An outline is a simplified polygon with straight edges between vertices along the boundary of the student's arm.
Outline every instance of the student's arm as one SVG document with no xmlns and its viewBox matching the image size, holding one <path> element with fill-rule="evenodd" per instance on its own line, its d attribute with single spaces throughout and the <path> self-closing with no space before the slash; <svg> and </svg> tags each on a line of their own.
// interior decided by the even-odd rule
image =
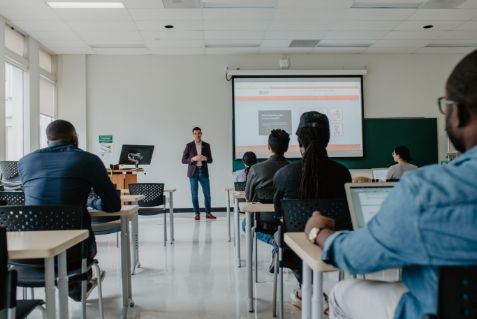
<svg viewBox="0 0 477 319">
<path fill-rule="evenodd" d="M 401 182 L 397 185 L 384 202 L 378 214 L 363 228 L 350 232 L 336 232 L 327 228 L 322 229 L 318 235 L 317 244 L 323 248 L 322 259 L 326 262 L 334 265 L 341 269 L 354 274 L 375 272 L 380 270 L 414 264 L 420 265 L 429 263 L 430 257 L 423 243 L 419 226 L 419 218 L 421 209 L 415 199 L 415 192 L 410 184 Z M 308 232 L 311 225 L 307 225 Z"/>
<path fill-rule="evenodd" d="M 251 201 L 254 199 L 254 195 L 256 183 L 255 184 L 256 175 L 254 167 L 252 166 L 249 171 L 247 178 L 245 190 L 245 197 L 247 201 Z"/>
<path fill-rule="evenodd" d="M 121 203 L 120 198 L 118 194 L 114 185 L 109 178 L 106 170 L 103 164 L 99 158 L 96 157 L 90 160 L 90 164 L 87 168 L 89 174 L 91 174 L 90 180 L 94 191 L 99 197 L 94 199 L 88 199 L 88 207 L 108 212 L 118 212 L 121 208 Z"/>
</svg>

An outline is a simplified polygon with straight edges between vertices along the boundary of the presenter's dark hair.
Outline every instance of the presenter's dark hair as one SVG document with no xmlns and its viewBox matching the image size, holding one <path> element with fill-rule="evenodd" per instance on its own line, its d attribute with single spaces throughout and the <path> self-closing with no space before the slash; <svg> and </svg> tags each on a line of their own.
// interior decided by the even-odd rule
<svg viewBox="0 0 477 319">
<path fill-rule="evenodd" d="M 329 142 L 330 136 L 329 126 L 327 117 L 323 114 L 320 114 L 317 124 L 310 127 L 304 127 L 298 128 L 296 133 L 299 145 L 299 146 L 304 148 L 302 163 L 302 168 L 299 192 L 300 198 L 305 199 L 319 198 L 319 192 L 320 172 L 325 169 L 324 165 L 328 157 L 326 148 Z"/>
<path fill-rule="evenodd" d="M 192 132 L 197 131 L 201 131 L 201 128 L 199 127 L 194 127 L 192 130 Z"/>
<path fill-rule="evenodd" d="M 285 131 L 281 129 L 275 129 L 271 131 L 271 132 L 268 139 L 268 144 L 270 145 L 272 152 L 278 155 L 283 155 L 288 149 L 288 147 L 290 139 L 289 134 Z"/>
<path fill-rule="evenodd" d="M 477 115 L 477 89 L 476 91 L 477 83 L 477 49 L 466 56 L 459 62 L 450 75 L 446 84 L 447 98 L 453 101 L 455 101 L 460 108 L 461 114 L 469 111 Z"/>
<path fill-rule="evenodd" d="M 46 133 L 48 140 L 52 141 L 57 140 L 61 140 L 69 142 L 74 138 L 76 138 L 76 131 L 73 125 L 69 122 L 64 120 L 59 119 L 52 122 L 48 125 L 46 129 Z"/>
<path fill-rule="evenodd" d="M 257 161 L 256 154 L 253 152 L 245 152 L 242 158 L 242 162 L 248 166 L 245 168 L 245 172 L 246 176 L 247 176 L 251 166 L 253 166 Z"/>
<path fill-rule="evenodd" d="M 401 146 L 396 146 L 394 149 L 394 153 L 400 157 L 403 160 L 407 162 L 409 162 L 412 160 L 411 156 L 410 151 L 406 146 L 400 145 Z"/>
</svg>

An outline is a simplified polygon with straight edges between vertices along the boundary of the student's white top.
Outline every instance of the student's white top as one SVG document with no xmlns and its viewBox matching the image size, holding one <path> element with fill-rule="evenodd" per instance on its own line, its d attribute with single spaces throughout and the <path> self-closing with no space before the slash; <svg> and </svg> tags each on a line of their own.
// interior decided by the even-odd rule
<svg viewBox="0 0 477 319">
<path fill-rule="evenodd" d="M 412 164 L 408 163 L 405 163 L 401 164 L 396 164 L 389 167 L 386 177 L 386 180 L 395 179 L 400 179 L 405 172 L 416 170 L 418 167 Z"/>
</svg>

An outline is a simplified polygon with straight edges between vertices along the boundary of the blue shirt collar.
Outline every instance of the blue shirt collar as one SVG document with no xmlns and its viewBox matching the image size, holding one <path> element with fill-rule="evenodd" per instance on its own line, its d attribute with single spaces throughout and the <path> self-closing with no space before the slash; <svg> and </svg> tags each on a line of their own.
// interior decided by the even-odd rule
<svg viewBox="0 0 477 319">
<path fill-rule="evenodd" d="M 452 164 L 456 165 L 461 164 L 461 163 L 473 158 L 477 158 L 477 146 L 475 146 L 468 150 L 460 156 L 453 161 Z"/>
</svg>

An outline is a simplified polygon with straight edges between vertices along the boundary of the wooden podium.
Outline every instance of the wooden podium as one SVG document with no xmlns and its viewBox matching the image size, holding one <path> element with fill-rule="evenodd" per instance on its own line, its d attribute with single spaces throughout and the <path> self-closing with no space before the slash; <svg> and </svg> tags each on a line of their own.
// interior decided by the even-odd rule
<svg viewBox="0 0 477 319">
<path fill-rule="evenodd" d="M 108 174 L 113 184 L 115 184 L 117 189 L 128 189 L 128 185 L 132 183 L 137 183 L 137 174 L 144 171 L 144 170 L 140 168 L 138 169 L 119 169 L 115 170 L 107 169 Z"/>
</svg>

